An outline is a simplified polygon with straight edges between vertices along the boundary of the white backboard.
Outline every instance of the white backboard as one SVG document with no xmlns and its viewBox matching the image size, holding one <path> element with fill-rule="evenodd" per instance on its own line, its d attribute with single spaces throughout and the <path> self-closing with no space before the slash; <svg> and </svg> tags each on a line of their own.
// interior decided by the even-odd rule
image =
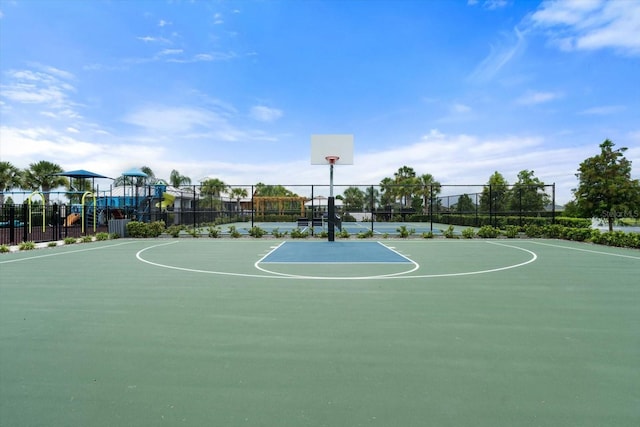
<svg viewBox="0 0 640 427">
<path fill-rule="evenodd" d="M 311 165 L 326 165 L 330 162 L 325 158 L 328 156 L 336 156 L 340 158 L 334 163 L 337 165 L 353 165 L 354 139 L 352 134 L 313 134 L 311 137 Z"/>
</svg>

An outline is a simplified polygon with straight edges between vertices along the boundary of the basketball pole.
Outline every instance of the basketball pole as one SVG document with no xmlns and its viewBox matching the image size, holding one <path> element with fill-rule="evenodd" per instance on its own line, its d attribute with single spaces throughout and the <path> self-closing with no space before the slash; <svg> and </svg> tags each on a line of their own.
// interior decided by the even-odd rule
<svg viewBox="0 0 640 427">
<path fill-rule="evenodd" d="M 335 162 L 340 158 L 336 156 L 327 156 L 326 159 L 329 163 L 330 167 L 330 191 L 328 201 L 328 241 L 332 242 L 335 241 L 335 200 L 333 190 L 333 175 Z"/>
</svg>

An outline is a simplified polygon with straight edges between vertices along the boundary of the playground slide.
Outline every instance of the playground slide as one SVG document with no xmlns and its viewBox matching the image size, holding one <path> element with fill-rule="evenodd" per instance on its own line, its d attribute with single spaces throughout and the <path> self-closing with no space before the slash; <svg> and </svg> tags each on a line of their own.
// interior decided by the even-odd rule
<svg viewBox="0 0 640 427">
<path fill-rule="evenodd" d="M 80 215 L 76 213 L 71 213 L 73 214 L 68 215 L 65 221 L 65 224 L 63 225 L 67 226 L 71 225 L 75 223 L 80 219 Z"/>
</svg>

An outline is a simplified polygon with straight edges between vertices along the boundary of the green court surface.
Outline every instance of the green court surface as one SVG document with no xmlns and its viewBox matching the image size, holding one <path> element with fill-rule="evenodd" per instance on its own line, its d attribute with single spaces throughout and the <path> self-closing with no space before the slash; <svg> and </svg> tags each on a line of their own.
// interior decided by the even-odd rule
<svg viewBox="0 0 640 427">
<path fill-rule="evenodd" d="M 0 426 L 510 426 L 640 426 L 640 251 L 553 240 L 353 239 L 346 241 L 255 239 L 167 239 L 115 240 L 0 255 Z"/>
</svg>

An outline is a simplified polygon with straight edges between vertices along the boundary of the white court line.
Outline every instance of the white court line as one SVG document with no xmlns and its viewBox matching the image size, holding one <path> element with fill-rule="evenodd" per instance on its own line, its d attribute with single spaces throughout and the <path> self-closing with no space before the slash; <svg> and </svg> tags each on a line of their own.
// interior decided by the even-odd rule
<svg viewBox="0 0 640 427">
<path fill-rule="evenodd" d="M 568 246 L 557 245 L 546 243 L 535 241 L 529 241 L 527 242 L 540 245 L 553 247 L 572 250 L 590 253 L 602 255 L 612 256 L 625 258 L 636 259 L 640 260 L 640 256 L 635 256 L 619 254 L 604 252 L 586 249 L 570 247 Z"/>
<path fill-rule="evenodd" d="M 32 257 L 0 261 L 0 264 L 5 264 L 9 263 L 25 261 L 42 258 L 63 255 L 71 254 L 90 251 L 104 249 L 133 243 L 137 243 L 134 241 L 125 242 L 104 246 L 74 250 L 63 252 L 58 252 L 49 254 L 33 256 Z"/>
<path fill-rule="evenodd" d="M 158 267 L 182 271 L 199 273 L 240 277 L 265 278 L 300 279 L 313 280 L 360 280 L 383 279 L 417 279 L 449 277 L 466 276 L 490 273 L 512 269 L 524 266 L 537 260 L 537 253 L 524 248 L 496 242 L 486 242 L 486 243 L 519 250 L 530 254 L 531 258 L 521 263 L 489 269 L 464 272 L 420 275 L 407 275 L 407 273 L 416 271 L 420 266 L 412 261 L 416 267 L 410 271 L 379 275 L 369 276 L 344 276 L 340 277 L 334 276 L 309 276 L 290 274 L 271 271 L 261 268 L 257 265 L 260 261 L 256 262 L 254 265 L 257 269 L 268 274 L 266 275 L 256 274 L 238 273 L 210 270 L 204 270 L 167 265 L 146 260 L 141 255 L 146 251 L 158 247 L 178 243 L 178 242 L 167 243 L 150 246 L 141 250 L 136 253 L 136 258 L 140 261 Z M 272 248 L 271 253 L 284 243 L 284 242 Z M 264 259 L 268 254 L 260 258 L 260 260 Z"/>
</svg>

